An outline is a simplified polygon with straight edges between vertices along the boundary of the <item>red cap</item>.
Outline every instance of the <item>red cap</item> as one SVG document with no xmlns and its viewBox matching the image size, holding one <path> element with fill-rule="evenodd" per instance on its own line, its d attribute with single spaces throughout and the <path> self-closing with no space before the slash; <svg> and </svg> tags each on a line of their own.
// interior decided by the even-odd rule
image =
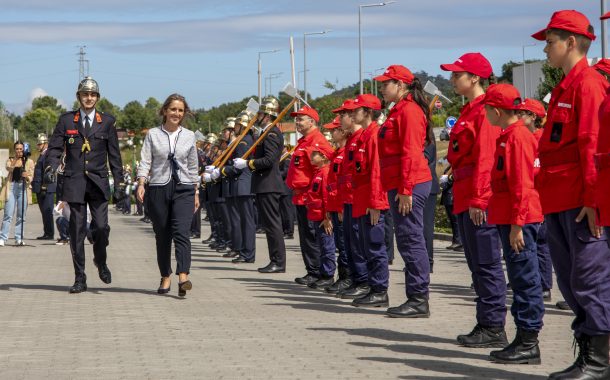
<svg viewBox="0 0 610 380">
<path fill-rule="evenodd" d="M 350 107 L 351 105 L 354 101 L 353 99 L 346 99 L 340 107 L 332 110 L 333 113 L 338 113 L 343 111 L 347 111 L 349 109 L 346 107 Z"/>
<path fill-rule="evenodd" d="M 513 85 L 507 84 L 493 84 L 488 88 L 483 101 L 484 104 L 503 109 L 512 110 L 516 110 L 520 109 L 522 101 L 519 91 Z"/>
<path fill-rule="evenodd" d="M 345 107 L 347 111 L 348 110 L 355 110 L 361 107 L 365 107 L 369 108 L 373 110 L 381 110 L 381 101 L 375 96 L 371 94 L 364 94 L 362 95 L 358 95 L 356 99 Z"/>
<path fill-rule="evenodd" d="M 546 116 L 546 112 L 545 108 L 542 103 L 537 100 L 529 98 L 526 98 L 520 107 L 520 110 L 523 110 L 528 111 L 534 113 L 537 117 L 542 119 Z"/>
<path fill-rule="evenodd" d="M 326 158 L 330 158 L 334 151 L 334 150 L 330 144 L 322 144 L 316 143 L 312 146 L 311 150 L 311 154 L 312 153 L 316 151 L 322 153 Z"/>
<path fill-rule="evenodd" d="M 458 58 L 453 64 L 444 64 L 440 65 L 440 68 L 445 71 L 458 72 L 467 72 L 478 76 L 482 78 L 489 78 L 493 72 L 490 62 L 480 53 L 477 52 L 473 53 L 467 53 Z"/>
<path fill-rule="evenodd" d="M 610 75 L 610 59 L 606 58 L 603 58 L 600 60 L 593 66 L 595 69 L 603 71 L 606 75 Z"/>
<path fill-rule="evenodd" d="M 339 116 L 338 116 L 334 118 L 334 120 L 330 123 L 328 123 L 323 126 L 324 128 L 329 130 L 337 128 L 341 127 L 340 126 Z"/>
<path fill-rule="evenodd" d="M 533 38 L 542 41 L 546 40 L 546 31 L 549 29 L 559 29 L 582 35 L 592 40 L 595 40 L 596 36 L 588 31 L 590 23 L 585 15 L 575 10 L 563 10 L 554 12 L 547 27 L 532 35 Z M 607 16 L 605 15 L 601 17 Z"/>
<path fill-rule="evenodd" d="M 291 113 L 290 116 L 294 117 L 296 116 L 303 115 L 311 117 L 311 118 L 317 122 L 319 122 L 319 116 L 316 110 L 312 108 L 307 106 L 303 106 L 300 110 Z"/>
<path fill-rule="evenodd" d="M 610 12 L 608 12 L 604 14 L 600 17 L 600 20 L 605 20 L 609 18 L 610 18 Z"/>
<path fill-rule="evenodd" d="M 412 83 L 415 77 L 409 69 L 404 66 L 400 65 L 390 65 L 383 74 L 372 79 L 381 82 L 391 80 L 398 80 L 404 82 L 408 84 Z"/>
</svg>

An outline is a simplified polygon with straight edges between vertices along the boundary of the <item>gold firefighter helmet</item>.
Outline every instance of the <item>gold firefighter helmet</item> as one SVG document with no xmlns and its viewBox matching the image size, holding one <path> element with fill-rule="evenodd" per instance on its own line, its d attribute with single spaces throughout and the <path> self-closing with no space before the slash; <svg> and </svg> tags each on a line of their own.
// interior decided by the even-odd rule
<svg viewBox="0 0 610 380">
<path fill-rule="evenodd" d="M 214 144 L 218 139 L 217 135 L 213 133 L 208 133 L 208 134 L 205 141 L 209 144 Z"/>
<path fill-rule="evenodd" d="M 44 133 L 39 133 L 37 139 L 37 144 L 44 144 L 48 142 L 48 139 L 46 134 Z"/>
<path fill-rule="evenodd" d="M 233 129 L 235 128 L 236 118 L 234 117 L 227 117 L 223 125 L 224 128 L 222 129 Z"/>
<path fill-rule="evenodd" d="M 253 114 L 246 110 L 240 112 L 236 118 L 236 119 L 235 123 L 239 124 L 243 126 L 247 126 L 251 120 L 253 116 Z"/>
<path fill-rule="evenodd" d="M 260 106 L 259 111 L 260 112 L 277 117 L 279 113 L 280 109 L 279 101 L 276 98 L 272 96 L 268 96 L 264 98 L 263 98 Z"/>
<path fill-rule="evenodd" d="M 96 93 L 98 97 L 100 96 L 99 87 L 97 82 L 91 77 L 86 77 L 78 84 L 77 94 L 81 92 L 92 92 Z"/>
</svg>

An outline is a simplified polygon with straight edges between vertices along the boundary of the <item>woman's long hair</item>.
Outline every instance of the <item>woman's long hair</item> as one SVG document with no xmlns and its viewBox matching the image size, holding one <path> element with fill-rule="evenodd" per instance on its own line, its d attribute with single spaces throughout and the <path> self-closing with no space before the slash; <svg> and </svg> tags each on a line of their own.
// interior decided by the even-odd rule
<svg viewBox="0 0 610 380">
<path fill-rule="evenodd" d="M 435 144 L 435 135 L 434 135 L 428 98 L 424 92 L 420 80 L 416 77 L 411 83 L 407 85 L 407 88 L 412 95 L 414 102 L 421 108 L 424 113 L 426 117 L 427 124 L 426 125 L 426 145 Z"/>
</svg>

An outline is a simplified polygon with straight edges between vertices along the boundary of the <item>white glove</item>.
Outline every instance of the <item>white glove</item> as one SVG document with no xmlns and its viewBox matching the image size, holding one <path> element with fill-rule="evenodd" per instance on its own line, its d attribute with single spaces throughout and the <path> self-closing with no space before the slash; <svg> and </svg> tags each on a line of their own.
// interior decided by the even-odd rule
<svg viewBox="0 0 610 380">
<path fill-rule="evenodd" d="M 213 180 L 215 180 L 220 177 L 221 174 L 219 169 L 218 168 L 214 168 L 211 174 L 212 181 Z"/>
<path fill-rule="evenodd" d="M 234 161 L 234 166 L 238 169 L 243 169 L 247 167 L 248 163 L 248 161 L 244 159 L 240 158 L 236 158 L 232 161 Z"/>
<path fill-rule="evenodd" d="M 203 177 L 205 182 L 210 183 L 208 182 L 212 182 L 212 179 L 210 174 L 205 172 Z"/>
<path fill-rule="evenodd" d="M 447 175 L 442 175 L 439 180 L 439 183 L 442 184 L 447 183 L 449 178 L 449 176 Z"/>
<path fill-rule="evenodd" d="M 212 173 L 212 172 L 216 167 L 212 165 L 209 165 L 205 167 L 205 172 L 208 173 Z"/>
</svg>

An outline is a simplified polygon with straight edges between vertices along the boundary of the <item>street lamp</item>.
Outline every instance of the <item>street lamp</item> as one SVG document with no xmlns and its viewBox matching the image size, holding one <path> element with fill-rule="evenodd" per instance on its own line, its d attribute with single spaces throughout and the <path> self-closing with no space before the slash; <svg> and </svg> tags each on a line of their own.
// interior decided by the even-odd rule
<svg viewBox="0 0 610 380">
<path fill-rule="evenodd" d="M 270 53 L 274 53 L 279 51 L 279 49 L 273 49 L 275 50 L 271 50 L 258 52 L 258 100 L 260 105 L 262 102 L 261 90 L 262 70 L 261 55 L 264 54 Z"/>
<path fill-rule="evenodd" d="M 303 51 L 304 57 L 303 55 L 304 63 L 304 99 L 306 103 L 308 99 L 307 88 L 307 76 L 306 55 L 306 36 L 311 35 L 322 35 L 330 32 L 333 30 L 323 30 L 325 31 L 317 32 L 303 33 L 303 43 L 304 53 Z"/>
<path fill-rule="evenodd" d="M 378 96 L 378 92 L 377 85 L 376 81 L 373 78 L 371 84 L 374 85 L 374 95 L 377 96 Z M 377 76 L 377 73 L 380 71 L 384 71 L 387 69 L 384 67 L 379 68 L 374 70 L 373 71 L 374 76 Z"/>
<path fill-rule="evenodd" d="M 523 70 L 524 90 L 524 99 L 528 97 L 527 90 L 527 80 L 526 69 L 525 52 L 525 48 L 528 47 L 532 47 L 537 45 L 535 44 L 528 44 L 526 45 L 522 45 L 522 50 L 523 66 Z"/>
<path fill-rule="evenodd" d="M 361 18 L 362 8 L 374 7 L 378 7 L 387 5 L 397 2 L 395 1 L 389 1 L 380 3 L 359 5 L 358 22 L 359 49 L 359 70 L 360 90 L 360 94 L 363 94 L 363 61 L 362 46 L 361 23 Z"/>
<path fill-rule="evenodd" d="M 283 72 L 278 72 L 280 73 L 273 73 L 266 77 L 265 80 L 269 79 L 269 93 L 265 92 L 269 95 L 273 95 L 272 90 L 272 79 L 276 79 L 281 77 L 283 74 Z M 265 84 L 266 86 L 266 83 Z"/>
</svg>

